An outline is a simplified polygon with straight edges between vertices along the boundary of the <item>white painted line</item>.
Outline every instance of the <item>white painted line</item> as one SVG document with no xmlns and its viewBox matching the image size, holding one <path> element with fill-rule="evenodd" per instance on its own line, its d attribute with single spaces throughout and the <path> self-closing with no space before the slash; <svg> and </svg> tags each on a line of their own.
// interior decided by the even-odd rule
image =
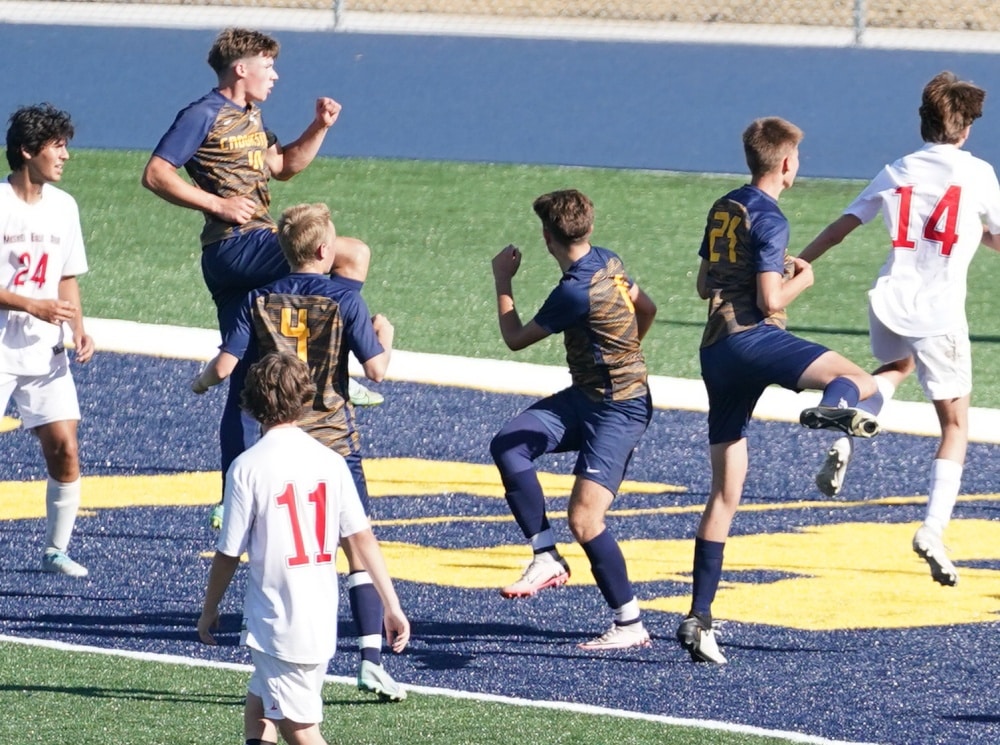
<svg viewBox="0 0 1000 745">
<path fill-rule="evenodd" d="M 570 385 L 567 368 L 518 362 L 393 350 L 387 377 L 392 380 L 539 396 L 547 395 Z M 127 321 L 91 318 L 86 321 L 88 331 L 93 337 L 98 350 L 201 361 L 207 361 L 215 355 L 220 339 L 218 331 L 172 326 L 156 326 Z M 929 403 L 892 400 L 886 405 L 878 419 L 886 431 L 938 437 L 940 432 L 935 412 Z M 662 409 L 707 412 L 707 396 L 702 381 L 662 376 L 650 376 L 650 386 L 655 406 Z M 800 411 L 819 402 L 818 392 L 797 393 L 772 386 L 764 392 L 755 410 L 755 418 L 797 423 Z M 970 411 L 970 441 L 1000 444 L 1000 410 L 973 407 Z M 361 367 L 351 359 L 351 375 L 363 375 Z"/>
<path fill-rule="evenodd" d="M 550 701 L 540 701 L 489 694 L 476 693 L 439 688 L 405 685 L 406 690 L 422 694 L 519 706 L 646 721 L 674 726 L 681 726 L 742 734 L 779 738 L 791 742 L 818 745 L 868 745 L 872 744 L 840 741 L 793 732 L 774 730 L 710 720 L 687 719 L 625 711 L 574 703 Z M 167 664 L 238 671 L 250 674 L 253 670 L 253 665 L 220 662 L 170 655 L 78 645 L 55 641 L 0 635 L 0 643 L 18 644 L 71 652 L 94 654 Z M 354 678 L 326 675 L 325 681 L 336 684 L 355 685 Z"/>
</svg>

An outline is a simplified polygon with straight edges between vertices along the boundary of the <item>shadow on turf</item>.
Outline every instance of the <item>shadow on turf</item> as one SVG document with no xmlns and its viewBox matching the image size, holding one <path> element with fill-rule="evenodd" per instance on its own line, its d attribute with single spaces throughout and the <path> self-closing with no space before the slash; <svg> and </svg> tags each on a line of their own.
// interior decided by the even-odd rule
<svg viewBox="0 0 1000 745">
<path fill-rule="evenodd" d="M 181 703 L 216 704 L 242 707 L 244 703 L 244 695 L 231 696 L 215 694 L 187 694 L 179 695 L 174 691 L 145 690 L 132 688 L 119 689 L 85 686 L 70 686 L 1 684 L 0 692 L 27 693 L 47 693 L 103 699 L 122 699 L 130 701 L 170 702 Z"/>
</svg>

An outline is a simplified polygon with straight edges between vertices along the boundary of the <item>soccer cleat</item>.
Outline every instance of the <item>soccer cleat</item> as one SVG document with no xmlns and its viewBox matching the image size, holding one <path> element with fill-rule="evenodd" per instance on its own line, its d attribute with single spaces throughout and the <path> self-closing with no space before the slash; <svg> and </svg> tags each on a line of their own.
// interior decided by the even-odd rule
<svg viewBox="0 0 1000 745">
<path fill-rule="evenodd" d="M 87 569 L 70 558 L 66 553 L 53 550 L 44 552 L 41 563 L 42 572 L 61 574 L 76 578 L 80 578 L 87 577 L 89 573 Z"/>
<path fill-rule="evenodd" d="M 384 396 L 374 391 L 369 389 L 356 381 L 350 377 L 348 386 L 349 398 L 352 404 L 356 406 L 374 406 L 384 403 Z"/>
<path fill-rule="evenodd" d="M 694 662 L 708 662 L 716 664 L 726 664 L 729 660 L 721 653 L 716 640 L 717 633 L 710 623 L 706 624 L 703 620 L 694 615 L 690 615 L 681 622 L 676 635 L 678 640 L 689 653 Z"/>
<path fill-rule="evenodd" d="M 403 701 L 407 696 L 406 692 L 400 684 L 396 682 L 382 666 L 367 660 L 362 660 L 357 679 L 357 688 L 362 691 L 376 694 L 382 701 L 395 702 Z"/>
<path fill-rule="evenodd" d="M 210 528 L 214 530 L 221 530 L 224 514 L 224 505 L 221 501 L 213 507 L 210 513 L 209 522 Z"/>
<path fill-rule="evenodd" d="M 842 489 L 846 472 L 853 450 L 851 438 L 847 437 L 841 437 L 836 440 L 830 448 L 821 469 L 816 473 L 815 482 L 820 491 L 827 497 L 836 497 Z"/>
<path fill-rule="evenodd" d="M 823 406 L 816 406 L 802 411 L 800 415 L 800 423 L 804 426 L 811 429 L 837 429 L 849 435 L 859 437 L 868 438 L 876 436 L 882 430 L 875 416 L 870 413 L 860 409 L 847 407 L 843 408 Z"/>
<path fill-rule="evenodd" d="M 570 570 L 568 564 L 562 557 L 557 555 L 553 558 L 551 554 L 536 554 L 518 581 L 501 589 L 500 594 L 506 598 L 529 597 L 544 589 L 564 585 L 570 577 Z"/>
<path fill-rule="evenodd" d="M 579 649 L 591 651 L 614 650 L 647 647 L 651 646 L 651 640 L 641 621 L 625 625 L 613 624 L 603 635 L 577 645 Z"/>
<path fill-rule="evenodd" d="M 916 532 L 913 539 L 912 546 L 915 553 L 926 561 L 930 567 L 932 578 L 941 585 L 948 586 L 956 586 L 958 578 L 957 569 L 948 557 L 940 535 L 928 526 L 922 525 Z"/>
</svg>

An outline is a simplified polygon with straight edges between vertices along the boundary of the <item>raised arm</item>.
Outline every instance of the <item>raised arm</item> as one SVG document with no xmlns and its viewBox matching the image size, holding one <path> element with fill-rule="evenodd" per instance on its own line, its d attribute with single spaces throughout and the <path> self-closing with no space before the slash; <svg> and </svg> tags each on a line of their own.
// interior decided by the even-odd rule
<svg viewBox="0 0 1000 745">
<path fill-rule="evenodd" d="M 385 316 L 377 313 L 371 320 L 377 337 L 384 351 L 364 362 L 362 366 L 366 377 L 375 382 L 381 382 L 384 378 L 390 360 L 394 336 L 394 328 Z"/>
<path fill-rule="evenodd" d="M 267 152 L 266 157 L 272 177 L 280 181 L 288 180 L 306 168 L 316 157 L 329 129 L 336 121 L 341 110 L 341 105 L 331 98 L 323 97 L 316 100 L 316 116 L 300 137 L 293 142 L 283 147 L 279 145 L 272 146 Z"/>
<path fill-rule="evenodd" d="M 829 249 L 839 244 L 854 230 L 862 224 L 860 219 L 850 214 L 843 214 L 829 225 L 799 254 L 799 258 L 811 263 L 820 257 Z"/>
<path fill-rule="evenodd" d="M 498 318 L 501 335 L 508 348 L 515 351 L 525 348 L 549 336 L 549 332 L 532 320 L 527 325 L 523 325 L 515 306 L 512 288 L 512 279 L 519 268 L 521 260 L 521 253 L 514 245 L 508 245 L 495 256 L 492 263 L 497 299 Z"/>
</svg>

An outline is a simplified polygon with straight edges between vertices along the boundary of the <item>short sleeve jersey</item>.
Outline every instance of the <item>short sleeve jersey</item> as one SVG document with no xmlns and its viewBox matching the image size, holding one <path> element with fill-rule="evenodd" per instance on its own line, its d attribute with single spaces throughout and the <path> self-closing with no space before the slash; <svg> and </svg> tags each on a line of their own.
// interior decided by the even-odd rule
<svg viewBox="0 0 1000 745">
<path fill-rule="evenodd" d="M 881 211 L 891 239 L 891 250 L 870 294 L 872 310 L 887 327 L 900 335 L 920 337 L 947 333 L 966 325 L 965 307 L 968 267 L 982 238 L 983 224 L 992 234 L 1000 233 L 1000 186 L 995 171 L 990 164 L 953 145 L 929 144 L 885 167 L 845 211 L 866 224 Z"/>
<path fill-rule="evenodd" d="M 567 269 L 533 320 L 550 334 L 563 333 L 567 361 L 573 385 L 581 389 L 593 400 L 619 401 L 632 399 L 648 395 L 647 370 L 640 343 L 634 307 L 629 294 L 632 282 L 627 275 L 622 261 L 614 252 L 594 245 L 590 251 Z"/>
<path fill-rule="evenodd" d="M 270 201 L 269 184 L 270 172 L 266 162 L 265 153 L 275 141 L 273 135 L 265 129 L 259 107 L 252 103 L 244 107 L 240 107 L 217 91 L 213 91 L 181 110 L 152 153 L 179 168 L 183 166 L 194 183 L 203 190 L 223 198 L 246 196 L 255 202 L 253 218 L 241 225 L 233 225 L 205 212 L 205 223 L 201 236 L 203 246 L 259 229 L 276 230 L 275 224 L 269 213 Z"/>
<path fill-rule="evenodd" d="M 748 184 L 729 193 L 715 202 L 710 210 L 699 254 L 702 259 L 708 262 L 707 287 L 709 294 L 708 318 L 701 342 L 701 347 L 706 347 L 725 337 L 748 330 L 762 323 L 785 328 L 787 318 L 784 311 L 765 316 L 758 306 L 758 273 L 776 272 L 785 276 L 791 260 L 786 253 L 789 240 L 789 225 L 776 200 L 757 187 Z"/>
<path fill-rule="evenodd" d="M 359 291 L 359 283 L 334 276 L 294 273 L 250 294 L 237 319 L 234 331 L 224 340 L 221 349 L 250 363 L 268 352 L 277 351 L 293 354 L 307 362 L 317 390 L 311 409 L 298 422 L 299 426 L 322 443 L 344 455 L 360 452 L 360 439 L 348 393 L 348 356 L 351 352 L 362 364 L 384 351 L 374 331 L 368 309 Z"/>
<path fill-rule="evenodd" d="M 0 183 L 0 225 L 3 241 L 0 251 L 0 286 L 17 295 L 38 299 L 55 299 L 59 297 L 59 283 L 62 278 L 83 275 L 88 269 L 77 204 L 69 194 L 50 184 L 43 185 L 40 200 L 30 204 L 19 199 L 8 179 Z M 64 342 L 64 328 L 20 311 L 0 310 L 0 372 L 28 375 L 41 375 L 50 371 L 54 348 Z"/>
<path fill-rule="evenodd" d="M 224 505 L 226 517 L 217 543 L 218 552 L 233 557 L 248 553 L 249 571 L 244 601 L 244 645 L 295 664 L 323 664 L 334 655 L 337 640 L 338 578 L 335 559 L 340 538 L 354 534 L 369 527 L 349 469 L 341 456 L 327 449 L 297 427 L 273 428 L 232 463 L 225 481 Z"/>
</svg>

